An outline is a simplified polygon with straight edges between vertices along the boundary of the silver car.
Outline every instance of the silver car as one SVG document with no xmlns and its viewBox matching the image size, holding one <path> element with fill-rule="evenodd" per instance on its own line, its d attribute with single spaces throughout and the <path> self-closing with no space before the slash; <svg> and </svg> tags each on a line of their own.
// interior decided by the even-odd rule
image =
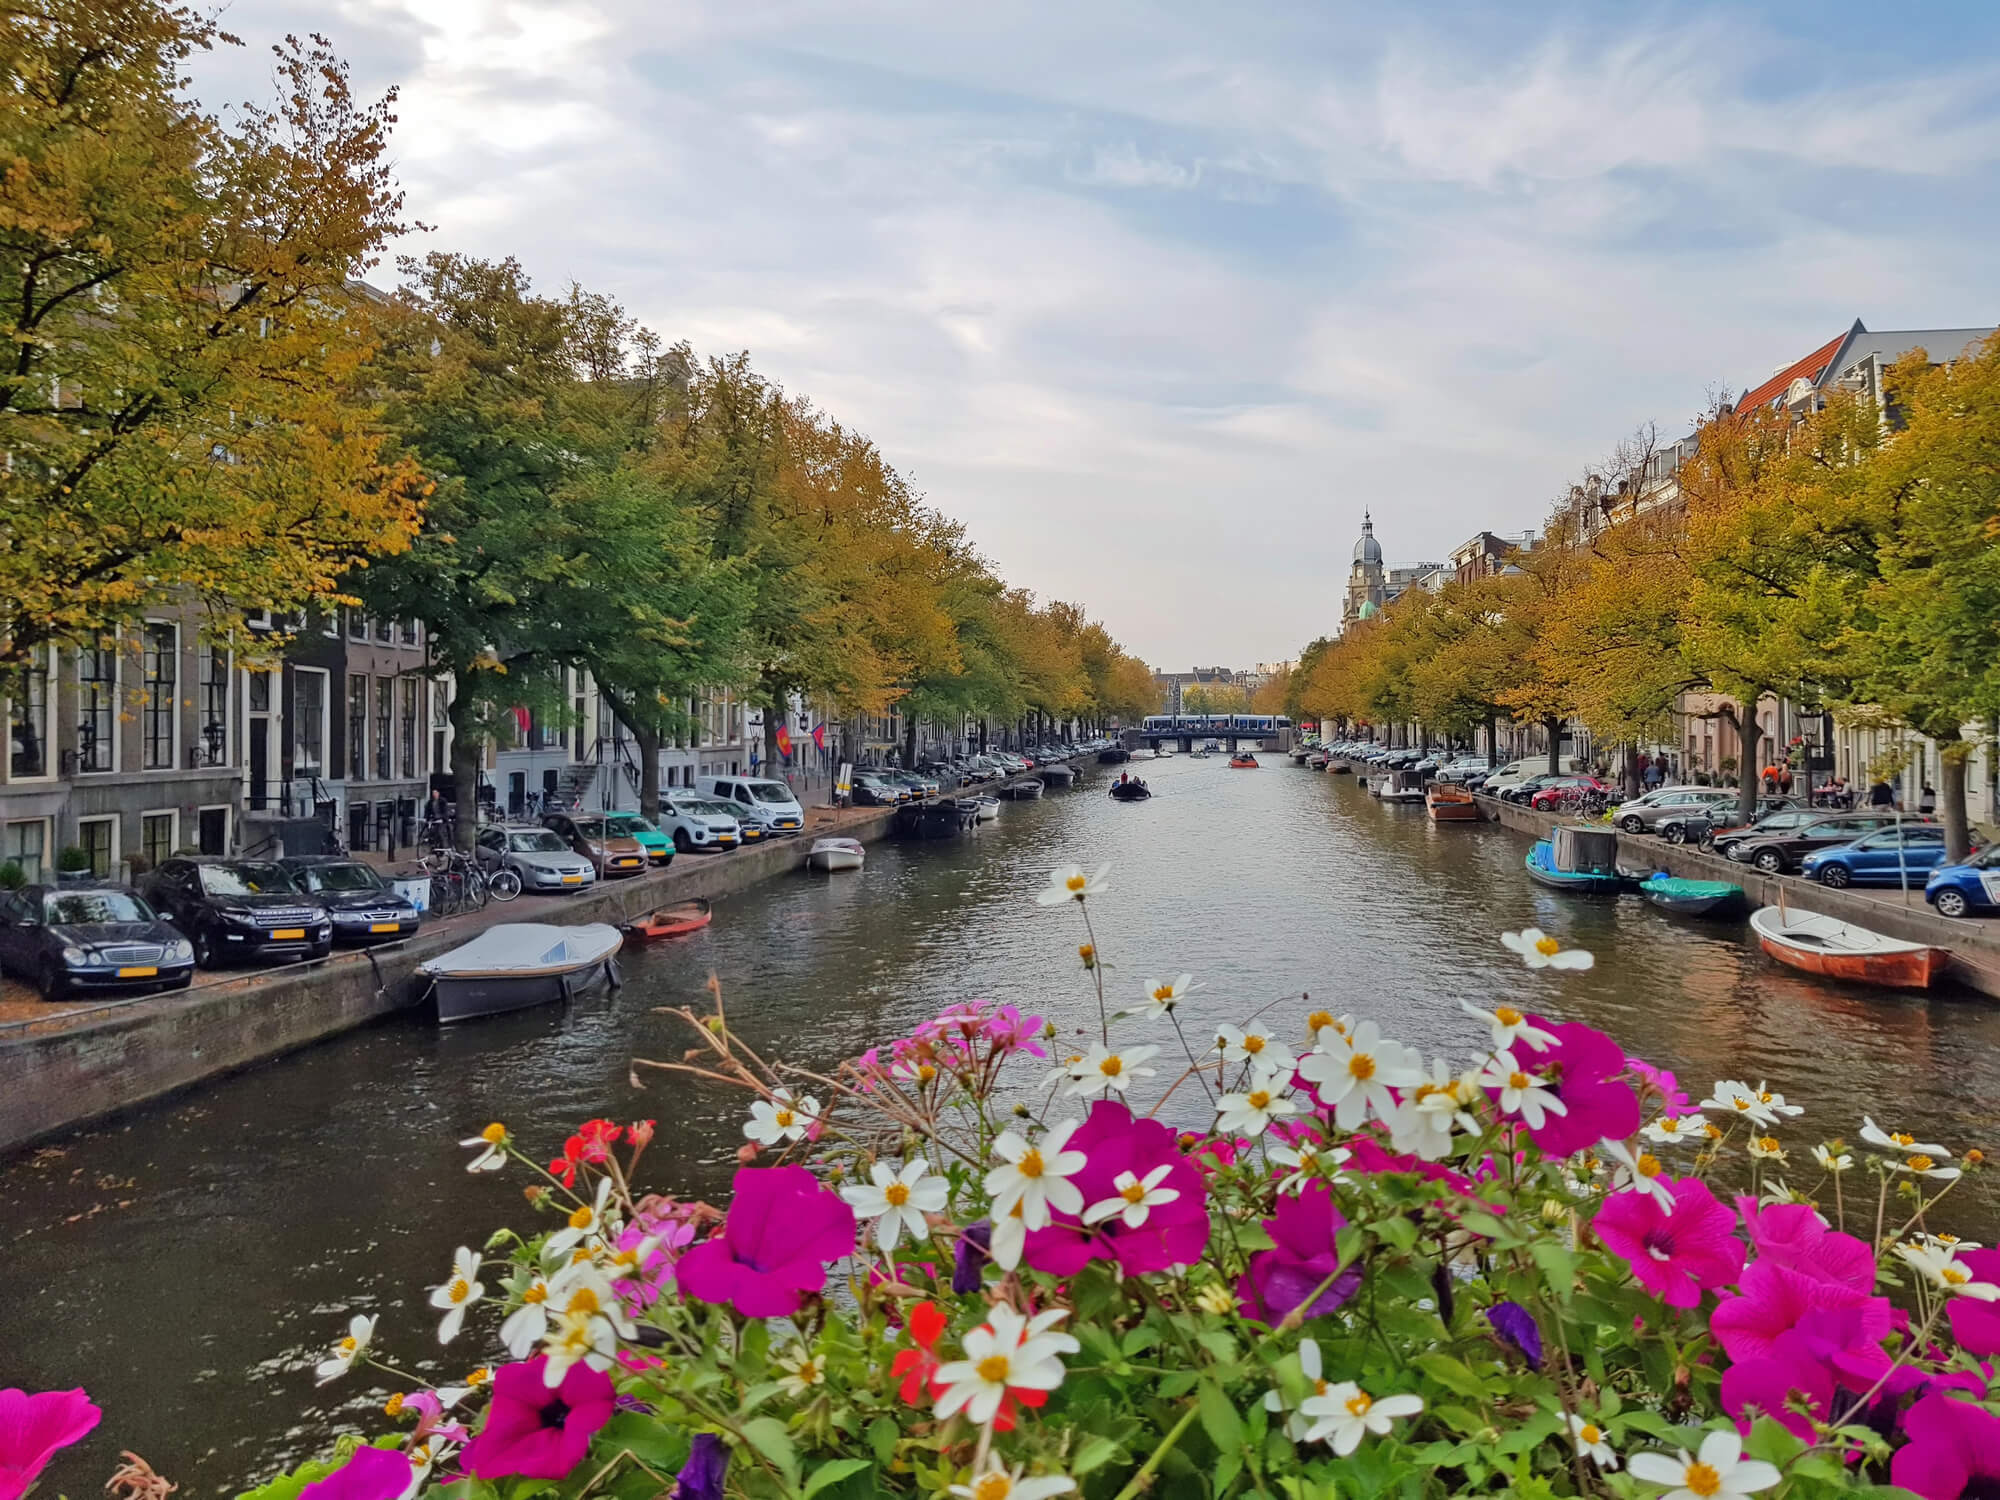
<svg viewBox="0 0 2000 1500">
<path fill-rule="evenodd" d="M 591 862 L 576 854 L 565 840 L 549 829 L 500 826 L 488 826 L 480 831 L 475 847 L 476 857 L 484 869 L 509 868 L 519 875 L 524 890 L 535 892 L 576 891 L 595 884 L 596 874 Z"/>
<path fill-rule="evenodd" d="M 1632 834 L 1652 832 L 1664 821 L 1706 811 L 1718 805 L 1735 805 L 1739 794 L 1731 789 L 1707 787 L 1660 788 L 1618 807 L 1616 823 L 1621 831 Z"/>
</svg>

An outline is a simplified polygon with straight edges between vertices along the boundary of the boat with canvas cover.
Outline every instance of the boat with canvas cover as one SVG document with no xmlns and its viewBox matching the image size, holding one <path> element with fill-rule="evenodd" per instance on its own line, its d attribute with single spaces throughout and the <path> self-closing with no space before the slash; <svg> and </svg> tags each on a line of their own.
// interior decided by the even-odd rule
<svg viewBox="0 0 2000 1500">
<path fill-rule="evenodd" d="M 827 837 L 816 840 L 809 851 L 808 862 L 812 869 L 828 872 L 861 869 L 865 862 L 865 848 L 858 840 L 844 837 Z"/>
<path fill-rule="evenodd" d="M 1639 893 L 1652 905 L 1679 915 L 1725 918 L 1741 916 L 1748 905 L 1742 886 L 1720 881 L 1708 881 L 1675 877 L 1664 871 L 1657 871 L 1638 885 Z"/>
<path fill-rule="evenodd" d="M 420 965 L 418 972 L 432 980 L 441 1024 L 496 1014 L 566 999 L 597 971 L 615 983 L 614 959 L 624 941 L 619 929 L 603 923 L 568 927 L 530 923 L 497 924 L 465 944 Z"/>
<path fill-rule="evenodd" d="M 1944 972 L 1950 956 L 1948 949 L 1896 939 L 1830 917 L 1807 912 L 1791 913 L 1779 907 L 1764 907 L 1751 914 L 1750 923 L 1765 952 L 1783 964 L 1824 977 L 1905 989 L 1929 989 Z"/>
<path fill-rule="evenodd" d="M 1537 841 L 1525 858 L 1525 870 L 1530 879 L 1548 889 L 1588 895 L 1616 895 L 1628 883 L 1617 867 L 1617 836 L 1612 830 L 1566 826 L 1555 829 L 1553 839 Z"/>
</svg>

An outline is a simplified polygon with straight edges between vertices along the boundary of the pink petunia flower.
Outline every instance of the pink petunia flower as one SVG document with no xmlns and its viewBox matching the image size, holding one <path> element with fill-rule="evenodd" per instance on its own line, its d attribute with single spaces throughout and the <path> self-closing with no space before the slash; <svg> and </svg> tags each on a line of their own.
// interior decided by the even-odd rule
<svg viewBox="0 0 2000 1500">
<path fill-rule="evenodd" d="M 1735 1216 L 1699 1179 L 1683 1178 L 1670 1185 L 1676 1207 L 1668 1214 L 1649 1192 L 1628 1191 L 1608 1196 L 1593 1221 L 1594 1232 L 1609 1250 L 1626 1260 L 1639 1283 L 1671 1307 L 1695 1307 L 1705 1289 L 1718 1289 L 1736 1280 L 1744 1266 L 1745 1248 L 1734 1234 Z"/>
<path fill-rule="evenodd" d="M 733 1198 L 722 1232 L 683 1252 L 676 1269 L 681 1291 L 695 1300 L 732 1306 L 745 1317 L 782 1317 L 798 1312 L 806 1296 L 824 1289 L 827 1263 L 848 1257 L 855 1248 L 856 1230 L 853 1209 L 802 1166 L 739 1169 L 733 1180 Z"/>
<path fill-rule="evenodd" d="M 1711 1333 L 1733 1361 L 1768 1356 L 1781 1335 L 1801 1327 L 1816 1337 L 1839 1340 L 1847 1349 L 1879 1344 L 1891 1329 L 1891 1306 L 1887 1298 L 1871 1296 L 1843 1283 L 1831 1281 L 1785 1265 L 1773 1258 L 1760 1258 L 1742 1274 L 1740 1294 L 1723 1298 L 1710 1318 Z M 1851 1313 L 1851 1321 L 1845 1325 L 1823 1318 L 1831 1313 Z"/>
<path fill-rule="evenodd" d="M 357 1449 L 347 1462 L 329 1475 L 306 1486 L 300 1493 L 299 1500 L 396 1500 L 411 1485 L 412 1467 L 410 1457 L 401 1450 L 364 1446 Z M 13 1495 L 3 1487 L 4 1480 L 0 1480 L 0 1495 Z"/>
<path fill-rule="evenodd" d="M 1565 1114 L 1547 1116 L 1542 1125 L 1527 1134 L 1548 1157 L 1565 1157 L 1593 1147 L 1602 1139 L 1625 1140 L 1637 1131 L 1641 1122 L 1638 1100 L 1631 1087 L 1617 1078 L 1627 1064 L 1623 1049 L 1603 1032 L 1577 1023 L 1555 1023 L 1534 1015 L 1531 1023 L 1553 1034 L 1557 1041 L 1536 1056 L 1536 1070 L 1565 1107 Z"/>
<path fill-rule="evenodd" d="M 1251 1256 L 1236 1289 L 1243 1316 L 1274 1326 L 1301 1306 L 1307 1318 L 1328 1315 L 1348 1299 L 1361 1282 L 1360 1267 L 1351 1265 L 1323 1292 L 1315 1293 L 1339 1267 L 1336 1234 L 1347 1223 L 1336 1207 L 1330 1184 L 1315 1181 L 1299 1194 L 1279 1197 L 1273 1218 L 1262 1221 L 1274 1245 Z"/>
<path fill-rule="evenodd" d="M 30 1394 L 19 1388 L 0 1389 L 0 1500 L 12 1500 L 24 1493 L 57 1451 L 80 1440 L 97 1426 L 103 1414 L 81 1388 Z"/>
<path fill-rule="evenodd" d="M 1695 1112 L 1694 1107 L 1685 1091 L 1681 1089 L 1673 1072 L 1650 1064 L 1639 1058 L 1627 1055 L 1626 1068 L 1653 1090 L 1660 1094 L 1662 1101 L 1658 1108 L 1660 1113 L 1676 1116 L 1684 1116 Z"/>
<path fill-rule="evenodd" d="M 1152 1187 L 1179 1195 L 1171 1201 L 1150 1206 L 1136 1228 L 1117 1216 L 1086 1226 L 1079 1215 L 1056 1212 L 1049 1227 L 1028 1233 L 1023 1256 L 1032 1268 L 1056 1276 L 1072 1276 L 1092 1259 L 1114 1261 L 1126 1275 L 1146 1274 L 1200 1261 L 1210 1236 L 1205 1183 L 1200 1169 L 1180 1152 L 1175 1132 L 1160 1121 L 1136 1118 L 1120 1100 L 1099 1099 L 1085 1120 L 1069 1137 L 1065 1149 L 1083 1152 L 1086 1164 L 1071 1176 L 1087 1207 L 1120 1196 L 1119 1179 L 1146 1180 L 1161 1166 L 1168 1170 Z"/>
<path fill-rule="evenodd" d="M 1767 1415 L 1809 1444 L 1815 1438 L 1811 1419 L 1796 1408 L 1801 1402 L 1813 1417 L 1827 1418 L 1835 1386 L 1831 1374 L 1811 1353 L 1804 1340 L 1797 1333 L 1785 1333 L 1775 1340 L 1766 1354 L 1736 1362 L 1723 1375 L 1720 1398 L 1724 1410 L 1738 1419 L 1739 1430 L 1747 1436 L 1756 1415 Z"/>
<path fill-rule="evenodd" d="M 503 1366 L 494 1374 L 492 1399 L 483 1428 L 462 1453 L 465 1472 L 486 1480 L 515 1476 L 552 1480 L 565 1478 L 587 1454 L 590 1438 L 612 1418 L 615 1390 L 608 1375 L 581 1362 L 571 1365 L 553 1391 L 545 1385 L 546 1357 Z"/>
<path fill-rule="evenodd" d="M 1954 1297 L 1948 1306 L 1948 1313 L 1954 1337 L 1965 1351 L 1976 1356 L 2000 1354 L 2000 1305 L 1966 1297 Z M 2000 1250 L 1974 1250 L 1959 1253 L 1957 1259 L 1972 1272 L 1975 1280 L 1989 1282 L 2000 1280 Z"/>
<path fill-rule="evenodd" d="M 1891 1464 L 1891 1482 L 1931 1500 L 1958 1500 L 1975 1477 L 1991 1481 L 2000 1480 L 2000 1418 L 1969 1402 L 1954 1400 L 1939 1389 L 1921 1396 L 1902 1417 L 1902 1427 L 1911 1440 L 1894 1454 Z"/>
<path fill-rule="evenodd" d="M 1830 1229 L 1809 1204 L 1785 1204 L 1759 1208 L 1754 1198 L 1741 1194 L 1735 1201 L 1751 1243 L 1759 1257 L 1865 1294 L 1873 1290 L 1876 1278 L 1875 1256 L 1868 1245 L 1856 1237 Z"/>
</svg>

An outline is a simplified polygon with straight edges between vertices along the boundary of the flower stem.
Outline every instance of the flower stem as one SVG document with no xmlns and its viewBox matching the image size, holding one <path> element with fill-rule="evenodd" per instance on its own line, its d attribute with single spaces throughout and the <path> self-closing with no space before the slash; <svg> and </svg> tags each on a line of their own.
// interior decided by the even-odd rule
<svg viewBox="0 0 2000 1500">
<path fill-rule="evenodd" d="M 1152 1454 L 1113 1500 L 1131 1500 L 1147 1488 L 1150 1478 L 1195 1420 L 1198 1410 L 1198 1405 L 1191 1404 L 1177 1422 L 1164 1436 Z"/>
</svg>

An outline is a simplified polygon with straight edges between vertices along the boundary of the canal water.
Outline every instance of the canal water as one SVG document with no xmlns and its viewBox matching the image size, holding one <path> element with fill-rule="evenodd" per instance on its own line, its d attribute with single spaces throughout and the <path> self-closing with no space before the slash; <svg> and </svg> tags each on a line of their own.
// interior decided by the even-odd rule
<svg viewBox="0 0 2000 1500">
<path fill-rule="evenodd" d="M 379 1427 L 380 1392 L 355 1379 L 316 1390 L 310 1368 L 355 1310 L 379 1314 L 378 1345 L 407 1367 L 450 1378 L 489 1350 L 468 1336 L 441 1362 L 426 1290 L 443 1279 L 453 1247 L 522 1217 L 518 1174 L 468 1176 L 458 1142 L 496 1118 L 551 1155 L 573 1123 L 593 1115 L 660 1120 L 646 1175 L 656 1190 L 721 1196 L 741 1140 L 739 1096 L 655 1075 L 642 1092 L 627 1079 L 632 1056 L 677 1057 L 684 1035 L 654 1007 L 700 1003 L 708 974 L 719 975 L 737 1030 L 765 1053 L 821 1067 L 899 1033 L 956 999 L 1007 1000 L 1076 1031 L 1095 1020 L 1074 910 L 1039 908 L 1033 898 L 1055 864 L 1110 865 L 1109 889 L 1092 904 L 1116 1002 L 1137 1002 L 1149 977 L 1194 972 L 1201 984 L 1182 1012 L 1195 1030 L 1309 991 L 1312 1005 L 1374 1017 L 1388 1034 L 1462 1061 L 1480 1039 L 1458 1002 L 1523 1004 L 1604 1027 L 1702 1092 L 1718 1076 L 1768 1081 L 1809 1111 L 1785 1129 L 1793 1178 L 1811 1184 L 1810 1144 L 1856 1127 L 1863 1111 L 1957 1147 L 2000 1144 L 2000 1013 L 1975 996 L 1928 999 L 1822 986 L 1766 961 L 1738 923 L 1713 928 L 1674 919 L 1633 898 L 1592 903 L 1541 891 L 1522 878 L 1523 838 L 1493 825 L 1435 827 L 1418 807 L 1381 806 L 1343 776 L 1312 774 L 1275 755 L 1254 773 L 1186 756 L 1135 765 L 1157 794 L 1144 804 L 1113 803 L 1096 767 L 1070 792 L 1006 806 L 999 822 L 949 844 L 872 846 L 861 874 L 786 878 L 721 902 L 704 934 L 654 950 L 628 951 L 622 991 L 444 1031 L 415 1017 L 396 1019 L 194 1091 L 0 1167 L 0 1386 L 86 1387 L 106 1411 L 99 1431 L 49 1472 L 49 1492 L 91 1493 L 130 1447 L 195 1495 L 229 1493 L 315 1450 L 341 1426 Z M 1496 936 L 1532 923 L 1597 952 L 1587 975 L 1529 974 Z M 1957 1225 L 1971 1232 L 2000 1220 L 1983 1182 L 1970 1183 Z M 1196 1124 L 1201 1101 L 1185 1089 L 1173 1102 Z"/>
</svg>

